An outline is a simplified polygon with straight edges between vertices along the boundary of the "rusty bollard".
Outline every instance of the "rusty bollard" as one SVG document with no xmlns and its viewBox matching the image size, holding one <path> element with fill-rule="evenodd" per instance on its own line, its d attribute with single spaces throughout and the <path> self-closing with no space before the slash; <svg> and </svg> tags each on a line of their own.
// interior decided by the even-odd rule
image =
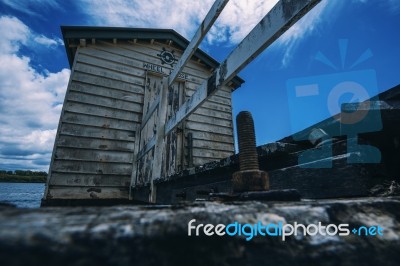
<svg viewBox="0 0 400 266">
<path fill-rule="evenodd" d="M 238 114 L 236 119 L 239 150 L 240 171 L 233 173 L 232 184 L 233 192 L 263 191 L 269 190 L 269 179 L 268 174 L 264 171 L 259 170 L 258 155 L 257 156 L 255 136 L 254 123 L 251 113 L 247 111 L 243 111 Z"/>
</svg>

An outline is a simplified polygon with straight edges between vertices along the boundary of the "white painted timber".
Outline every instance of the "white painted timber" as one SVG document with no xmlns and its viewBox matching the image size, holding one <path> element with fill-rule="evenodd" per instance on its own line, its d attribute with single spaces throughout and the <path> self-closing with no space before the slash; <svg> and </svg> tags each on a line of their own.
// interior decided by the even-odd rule
<svg viewBox="0 0 400 266">
<path fill-rule="evenodd" d="M 235 75 L 257 57 L 261 52 L 278 38 L 297 21 L 321 1 L 319 0 L 280 0 L 270 11 L 253 29 L 231 53 L 223 62 L 219 68 L 215 71 L 215 75 L 204 81 L 191 98 L 184 103 L 176 114 L 166 123 L 165 132 L 167 134 L 183 120 L 199 107 L 199 105 L 212 95 L 221 87 L 230 82 Z"/>
<path fill-rule="evenodd" d="M 200 25 L 194 36 L 189 44 L 186 48 L 183 54 L 170 75 L 168 79 L 168 86 L 171 86 L 175 81 L 178 75 L 183 69 L 186 64 L 190 59 L 195 52 L 198 47 L 203 39 L 206 35 L 215 21 L 217 19 L 224 8 L 229 1 L 230 0 L 216 0 L 206 16 L 204 20 Z"/>
</svg>

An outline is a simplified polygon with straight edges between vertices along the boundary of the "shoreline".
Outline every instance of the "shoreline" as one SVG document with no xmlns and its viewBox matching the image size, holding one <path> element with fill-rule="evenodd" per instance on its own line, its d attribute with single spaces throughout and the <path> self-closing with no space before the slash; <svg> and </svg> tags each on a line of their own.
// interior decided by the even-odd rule
<svg viewBox="0 0 400 266">
<path fill-rule="evenodd" d="M 47 182 L 43 181 L 33 181 L 33 180 L 31 181 L 11 180 L 6 181 L 0 180 L 0 183 L 41 183 L 45 184 Z"/>
</svg>

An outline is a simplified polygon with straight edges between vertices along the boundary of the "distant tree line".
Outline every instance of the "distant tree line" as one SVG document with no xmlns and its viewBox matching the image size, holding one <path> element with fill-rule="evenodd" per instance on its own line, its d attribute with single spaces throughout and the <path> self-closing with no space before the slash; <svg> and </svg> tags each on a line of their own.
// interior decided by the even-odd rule
<svg viewBox="0 0 400 266">
<path fill-rule="evenodd" d="M 41 171 L 21 170 L 10 171 L 4 170 L 0 170 L 0 182 L 46 182 L 47 174 L 47 172 Z"/>
<path fill-rule="evenodd" d="M 0 170 L 0 175 L 11 175 L 28 176 L 47 176 L 47 172 L 43 171 L 39 171 L 23 170 L 8 171 L 4 170 Z"/>
</svg>

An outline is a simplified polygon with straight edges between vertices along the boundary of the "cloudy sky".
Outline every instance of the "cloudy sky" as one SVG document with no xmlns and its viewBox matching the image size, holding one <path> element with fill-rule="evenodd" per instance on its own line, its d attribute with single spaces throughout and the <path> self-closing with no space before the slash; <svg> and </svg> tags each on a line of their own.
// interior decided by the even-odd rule
<svg viewBox="0 0 400 266">
<path fill-rule="evenodd" d="M 47 170 L 70 71 L 60 31 L 60 25 L 80 25 L 173 28 L 189 40 L 212 4 L 213 0 L 76 0 L 72 1 L 52 0 L 0 0 L 0 169 L 14 170 L 18 169 Z M 356 79 L 366 74 L 365 70 L 374 70 L 376 85 L 366 89 L 369 96 L 388 89 L 400 83 L 400 35 L 398 29 L 400 22 L 400 0 L 324 0 L 316 8 L 294 26 L 239 74 L 247 82 L 233 94 L 233 111 L 235 116 L 240 110 L 251 110 L 255 120 L 258 145 L 277 140 L 332 115 L 326 106 L 326 92 L 315 98 L 307 108 L 296 109 L 297 99 L 292 99 L 290 84 L 306 79 L 324 83 L 328 74 L 338 78 L 343 77 L 343 73 L 356 73 L 349 76 Z M 201 48 L 219 61 L 223 60 L 272 7 L 278 0 L 231 0 L 202 44 Z M 358 98 L 350 95 L 347 100 Z"/>
</svg>

